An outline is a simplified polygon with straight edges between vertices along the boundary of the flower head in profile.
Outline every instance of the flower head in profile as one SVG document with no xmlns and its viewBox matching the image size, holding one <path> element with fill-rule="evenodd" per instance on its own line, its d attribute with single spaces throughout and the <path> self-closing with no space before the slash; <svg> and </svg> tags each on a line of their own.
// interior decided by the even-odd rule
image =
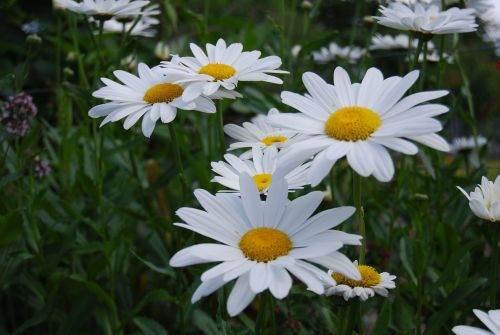
<svg viewBox="0 0 500 335">
<path fill-rule="evenodd" d="M 336 295 L 343 296 L 346 301 L 353 298 L 358 297 L 364 301 L 376 294 L 386 297 L 388 296 L 388 289 L 392 289 L 395 288 L 394 279 L 397 277 L 386 272 L 378 273 L 373 267 L 366 265 L 358 265 L 357 260 L 354 264 L 361 274 L 361 280 L 355 280 L 348 278 L 341 273 L 329 270 L 328 274 L 334 279 L 336 285 L 327 285 L 325 291 L 325 296 Z"/>
<path fill-rule="evenodd" d="M 228 124 L 223 127 L 226 135 L 238 141 L 230 144 L 229 150 L 233 150 L 243 148 L 251 148 L 256 146 L 265 149 L 272 147 L 276 147 L 278 149 L 285 149 L 290 147 L 299 140 L 296 132 L 280 128 L 274 127 L 267 122 L 268 116 L 280 114 L 276 108 L 271 108 L 266 116 L 262 115 L 255 116 L 251 121 L 253 122 L 245 122 L 240 126 L 233 124 Z M 252 151 L 250 150 L 240 156 L 241 159 L 248 159 L 252 157 Z"/>
<path fill-rule="evenodd" d="M 154 26 L 160 22 L 156 15 L 160 14 L 159 5 L 153 5 L 144 8 L 142 12 L 138 15 L 134 15 L 124 18 L 118 17 L 109 19 L 104 22 L 103 29 L 104 32 L 113 33 L 127 33 L 132 36 L 154 37 L 157 32 Z"/>
<path fill-rule="evenodd" d="M 441 10 L 439 6 L 433 3 L 429 4 L 416 3 L 413 7 L 408 6 L 401 3 L 390 3 L 387 7 L 381 6 L 380 9 L 382 16 L 375 16 L 374 19 L 381 25 L 400 30 L 417 32 L 428 35 L 462 33 L 476 31 L 477 26 L 473 9 L 462 9 L 455 7 L 445 10 Z"/>
<path fill-rule="evenodd" d="M 176 74 L 164 75 L 142 63 L 138 65 L 138 77 L 122 70 L 114 71 L 114 75 L 124 84 L 118 83 L 106 78 L 100 78 L 107 85 L 93 93 L 94 97 L 106 99 L 112 101 L 92 107 L 88 115 L 94 118 L 106 116 L 102 122 L 101 126 L 109 122 L 115 122 L 125 118 L 124 128 L 128 129 L 132 126 L 142 117 L 142 132 L 146 137 L 150 137 L 158 120 L 168 123 L 175 119 L 178 109 L 187 110 L 195 110 L 207 113 L 215 113 L 215 104 L 205 96 L 200 96 L 187 103 L 182 97 L 187 87 L 198 80 L 204 80 L 196 76 L 180 73 Z"/>
<path fill-rule="evenodd" d="M 206 45 L 206 52 L 194 43 L 189 44 L 194 57 L 173 57 L 172 61 L 162 62 L 161 66 L 166 73 L 173 72 L 183 72 L 207 75 L 207 80 L 196 84 L 189 87 L 186 96 L 193 99 L 201 95 L 211 96 L 222 90 L 228 97 L 235 96 L 233 91 L 237 86 L 239 81 L 261 81 L 278 84 L 283 84 L 282 80 L 273 74 L 278 74 L 289 73 L 278 69 L 283 64 L 279 56 L 268 56 L 260 59 L 261 51 L 243 51 L 243 45 L 240 43 L 234 43 L 227 46 L 223 39 L 219 39 L 215 45 L 208 43 Z"/>
<path fill-rule="evenodd" d="M 352 84 L 348 74 L 343 68 L 337 67 L 334 72 L 334 85 L 328 84 L 316 74 L 310 72 L 303 74 L 303 82 L 309 94 L 304 95 L 288 92 L 282 92 L 281 97 L 284 103 L 301 112 L 269 116 L 269 120 L 273 125 L 290 129 L 309 136 L 289 150 L 283 155 L 283 160 L 308 159 L 311 155 L 315 155 L 308 174 L 309 181 L 315 186 L 325 177 L 337 160 L 345 156 L 350 166 L 360 175 L 366 177 L 372 175 L 380 181 L 389 181 L 394 175 L 394 164 L 386 148 L 412 155 L 418 152 L 417 146 L 407 140 L 412 140 L 442 151 L 448 151 L 449 147 L 446 141 L 435 133 L 442 129 L 441 123 L 432 117 L 449 111 L 447 107 L 439 104 L 421 104 L 427 101 L 447 95 L 448 91 L 433 91 L 416 93 L 403 98 L 404 94 L 418 79 L 418 71 L 413 71 L 403 77 L 394 76 L 384 79 L 382 73 L 377 68 L 369 68 L 361 83 Z"/>
<path fill-rule="evenodd" d="M 470 136 L 466 137 L 460 137 L 453 139 L 452 143 L 450 145 L 450 150 L 451 152 L 460 153 L 469 153 L 476 148 L 476 141 L 473 136 Z M 478 136 L 477 139 L 477 147 L 479 148 L 487 144 L 487 140 L 486 138 L 482 136 Z"/>
<path fill-rule="evenodd" d="M 216 182 L 229 188 L 236 191 L 240 190 L 239 178 L 242 173 L 247 173 L 252 177 L 259 192 L 266 194 L 273 179 L 283 175 L 290 190 L 302 189 L 304 185 L 308 184 L 306 177 L 310 162 L 297 166 L 280 167 L 278 151 L 275 147 L 271 147 L 266 150 L 257 147 L 253 147 L 252 152 L 252 160 L 243 160 L 231 154 L 226 154 L 224 157 L 227 163 L 223 161 L 217 162 L 212 162 L 212 170 L 219 175 L 214 177 L 212 181 Z"/>
<path fill-rule="evenodd" d="M 473 213 L 480 218 L 494 222 L 500 222 L 500 176 L 496 176 L 495 182 L 490 181 L 485 177 L 483 176 L 480 184 L 476 187 L 474 191 L 469 194 L 462 188 L 457 186 L 458 189 L 466 196 L 469 201 L 469 205 Z"/>
<path fill-rule="evenodd" d="M 357 62 L 365 53 L 365 50 L 359 47 L 354 46 L 352 47 L 341 47 L 333 41 L 328 47 L 324 47 L 317 51 L 313 52 L 313 59 L 318 63 L 327 63 L 341 59 L 346 60 L 348 63 L 353 64 Z"/>
<path fill-rule="evenodd" d="M 274 180 L 265 201 L 261 201 L 259 192 L 252 178 L 247 174 L 243 174 L 240 179 L 241 197 L 230 193 L 220 193 L 214 196 L 203 190 L 196 190 L 194 194 L 204 209 L 184 208 L 178 209 L 177 214 L 185 223 L 175 223 L 176 226 L 188 229 L 219 242 L 198 244 L 182 249 L 171 258 L 170 265 L 175 267 L 214 262 L 221 262 L 201 274 L 201 284 L 194 293 L 192 299 L 193 303 L 215 291 L 225 284 L 237 279 L 227 301 L 227 308 L 229 315 L 234 316 L 243 311 L 257 294 L 268 289 L 275 298 L 281 299 L 287 296 L 292 286 L 292 275 L 307 285 L 308 290 L 318 294 L 324 294 L 324 281 L 334 282 L 321 267 L 333 269 L 354 280 L 361 279 L 359 272 L 349 259 L 338 251 L 344 244 L 359 244 L 360 236 L 346 233 L 332 229 L 352 215 L 356 209 L 352 207 L 342 207 L 330 209 L 311 216 L 321 202 L 323 196 L 322 192 L 313 192 L 292 201 L 287 200 L 288 188 L 284 179 Z"/>
<path fill-rule="evenodd" d="M 143 7 L 147 6 L 150 2 L 149 0 L 85 0 L 78 2 L 71 0 L 58 0 L 58 5 L 76 13 L 83 14 L 106 20 L 115 17 L 123 18 L 134 17 L 141 14 Z"/>
<path fill-rule="evenodd" d="M 500 335 L 500 309 L 495 310 L 491 310 L 486 313 L 478 309 L 474 309 L 473 312 L 482 322 L 490 330 L 488 331 L 480 328 L 469 326 L 462 325 L 456 326 L 451 330 L 457 335 Z"/>
</svg>

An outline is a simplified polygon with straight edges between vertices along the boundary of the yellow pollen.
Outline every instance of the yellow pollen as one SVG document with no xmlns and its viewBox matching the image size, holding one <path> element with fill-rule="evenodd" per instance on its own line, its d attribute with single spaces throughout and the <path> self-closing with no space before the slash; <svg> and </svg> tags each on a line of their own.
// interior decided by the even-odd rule
<svg viewBox="0 0 500 335">
<path fill-rule="evenodd" d="M 325 133 L 329 136 L 338 140 L 349 141 L 353 141 L 366 140 L 373 132 L 379 128 L 382 122 L 379 116 L 373 111 L 367 108 L 355 106 L 339 108 L 338 110 L 331 114 L 325 124 Z"/>
<path fill-rule="evenodd" d="M 268 174 L 264 173 L 265 174 L 257 174 L 253 176 L 253 179 L 259 191 L 260 192 L 261 192 L 271 184 L 272 180 L 272 174 Z"/>
<path fill-rule="evenodd" d="M 148 89 L 144 95 L 143 100 L 148 103 L 155 103 L 170 102 L 174 100 L 175 98 L 180 97 L 183 93 L 183 89 L 180 85 L 169 83 L 161 83 L 163 84 L 158 84 Z"/>
<path fill-rule="evenodd" d="M 264 227 L 260 228 L 256 228 L 249 231 L 240 239 L 239 246 L 242 251 L 248 259 L 259 262 L 268 262 L 277 259 L 278 257 L 287 255 L 292 248 L 292 243 L 289 238 L 288 235 L 277 229 L 271 228 Z"/>
<path fill-rule="evenodd" d="M 215 81 L 227 79 L 233 76 L 236 72 L 235 68 L 229 65 L 223 64 L 208 64 L 204 66 L 199 70 L 199 74 L 204 74 L 209 75 L 213 77 Z"/>
<path fill-rule="evenodd" d="M 358 281 L 350 279 L 339 273 L 335 272 L 332 273 L 332 277 L 337 283 L 339 285 L 343 284 L 352 287 L 364 287 L 366 288 L 375 286 L 381 282 L 381 277 L 379 273 L 372 267 L 364 265 L 356 265 L 361 274 L 362 279 Z"/>
<path fill-rule="evenodd" d="M 282 143 L 287 141 L 288 139 L 288 138 L 284 136 L 279 135 L 277 136 L 268 136 L 262 139 L 261 142 L 265 144 L 267 146 L 271 146 L 275 143 Z"/>
</svg>

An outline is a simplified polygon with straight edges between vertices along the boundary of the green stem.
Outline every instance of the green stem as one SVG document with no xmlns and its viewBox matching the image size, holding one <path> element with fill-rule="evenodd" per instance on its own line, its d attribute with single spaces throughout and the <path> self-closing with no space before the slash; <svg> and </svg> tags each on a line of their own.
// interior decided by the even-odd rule
<svg viewBox="0 0 500 335">
<path fill-rule="evenodd" d="M 417 47 L 413 61 L 410 68 L 413 70 L 414 69 L 415 69 L 418 64 L 420 55 L 422 51 L 423 44 L 424 42 L 422 37 L 419 37 Z"/>
<path fill-rule="evenodd" d="M 226 149 L 225 137 L 224 132 L 223 109 L 223 101 L 219 100 L 217 103 L 218 126 L 219 130 L 220 156 L 221 158 L 224 154 Z"/>
<path fill-rule="evenodd" d="M 334 204 L 334 191 L 335 179 L 335 175 L 333 167 L 332 168 L 330 171 L 330 190 L 331 196 L 332 208 Z"/>
<path fill-rule="evenodd" d="M 172 142 L 172 146 L 174 149 L 174 155 L 176 167 L 181 181 L 182 189 L 182 194 L 181 198 L 185 198 L 184 197 L 187 191 L 187 183 L 185 178 L 183 166 L 180 151 L 179 142 L 176 134 L 175 129 L 172 123 L 168 123 L 168 126 Z"/>
<path fill-rule="evenodd" d="M 478 135 L 477 127 L 475 115 L 474 104 L 472 94 L 470 87 L 470 82 L 461 62 L 460 56 L 459 56 L 458 51 L 455 55 L 455 61 L 459 70 L 461 76 L 463 81 L 463 86 L 467 101 L 467 104 L 469 111 L 471 119 L 471 124 L 473 132 L 475 149 L 476 152 L 479 152 L 478 143 L 477 139 Z"/>
<path fill-rule="evenodd" d="M 490 281 L 491 292 L 490 301 L 490 309 L 495 309 L 496 307 L 497 284 L 498 252 L 499 246 L 498 244 L 499 240 L 499 236 L 500 230 L 498 226 L 500 222 L 493 222 L 493 229 L 492 235 L 493 233 L 492 254 L 491 274 Z"/>
<path fill-rule="evenodd" d="M 259 297 L 259 309 L 255 326 L 255 335 L 272 334 L 276 334 L 276 328 L 274 314 L 274 303 L 273 298 L 269 292 L 262 292 Z M 267 327 L 270 322 L 270 331 Z"/>
<path fill-rule="evenodd" d="M 361 176 L 354 171 L 353 172 L 353 196 L 356 209 L 356 212 L 359 229 L 359 233 L 362 237 L 361 245 L 359 252 L 359 264 L 365 264 L 366 242 L 366 232 L 364 218 L 364 210 L 362 206 L 361 199 Z"/>
<path fill-rule="evenodd" d="M 426 40 L 423 44 L 423 58 L 421 74 L 419 86 L 420 91 L 422 91 L 424 87 L 426 78 L 427 60 L 428 47 L 428 43 Z"/>
<path fill-rule="evenodd" d="M 73 42 L 73 46 L 77 55 L 77 60 L 79 75 L 80 82 L 83 87 L 88 90 L 90 86 L 87 79 L 85 70 L 83 62 L 83 57 L 80 51 L 79 45 L 79 41 L 77 32 L 77 28 L 74 16 L 70 14 L 68 18 Z"/>
<path fill-rule="evenodd" d="M 444 56 L 444 51 L 445 39 L 444 35 L 441 35 L 440 38 L 439 54 L 438 73 L 438 79 L 437 88 L 441 87 L 443 79 L 444 70 L 446 64 Z"/>
</svg>

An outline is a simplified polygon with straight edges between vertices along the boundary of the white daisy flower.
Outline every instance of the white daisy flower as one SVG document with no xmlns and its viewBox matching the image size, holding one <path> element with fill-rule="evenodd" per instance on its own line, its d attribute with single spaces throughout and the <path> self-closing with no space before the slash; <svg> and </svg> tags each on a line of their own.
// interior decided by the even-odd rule
<svg viewBox="0 0 500 335">
<path fill-rule="evenodd" d="M 284 83 L 280 78 L 270 74 L 288 73 L 287 71 L 277 70 L 282 64 L 280 57 L 276 56 L 268 56 L 260 59 L 261 51 L 242 52 L 244 46 L 240 43 L 234 43 L 227 46 L 223 39 L 219 39 L 215 45 L 206 43 L 206 54 L 197 44 L 191 43 L 190 47 L 194 57 L 174 57 L 170 62 L 162 62 L 161 66 L 166 73 L 179 71 L 197 74 L 205 74 L 210 78 L 205 81 L 190 86 L 186 93 L 186 99 L 193 99 L 203 94 L 207 96 L 211 96 L 215 94 L 222 88 L 228 91 L 234 90 L 240 81 L 263 81 L 278 84 Z"/>
<path fill-rule="evenodd" d="M 280 128 L 274 127 L 267 122 L 268 115 L 278 115 L 279 111 L 275 108 L 271 108 L 268 113 L 267 116 L 261 115 L 252 118 L 251 122 L 244 122 L 242 127 L 234 124 L 228 124 L 224 126 L 224 132 L 230 137 L 238 141 L 238 142 L 231 143 L 228 150 L 234 150 L 242 148 L 251 148 L 256 146 L 264 149 L 271 147 L 275 147 L 279 149 L 284 149 L 288 148 L 298 141 L 298 137 L 296 132 Z M 240 156 L 241 159 L 249 159 L 252 155 L 252 151 L 250 150 Z"/>
<path fill-rule="evenodd" d="M 346 71 L 338 66 L 333 73 L 335 86 L 328 84 L 316 74 L 310 72 L 303 74 L 303 82 L 309 94 L 303 96 L 290 92 L 281 92 L 282 102 L 302 112 L 269 116 L 269 122 L 276 126 L 290 129 L 310 136 L 302 141 L 286 152 L 282 158 L 285 161 L 289 159 L 294 160 L 307 159 L 316 153 L 307 177 L 315 187 L 327 174 L 336 161 L 345 156 L 350 166 L 359 174 L 365 177 L 372 175 L 380 181 L 389 181 L 394 175 L 394 165 L 386 147 L 403 153 L 412 155 L 418 152 L 417 146 L 407 140 L 412 140 L 442 151 L 449 151 L 449 146 L 446 141 L 435 133 L 443 128 L 440 123 L 432 117 L 448 112 L 448 107 L 438 104 L 420 104 L 447 95 L 448 91 L 431 91 L 412 94 L 402 99 L 403 95 L 417 81 L 419 71 L 413 71 L 404 77 L 395 76 L 384 79 L 382 73 L 377 68 L 369 68 L 361 83 L 352 84 Z"/>
<path fill-rule="evenodd" d="M 313 192 L 292 201 L 287 200 L 288 189 L 285 179 L 274 180 L 265 201 L 261 201 L 259 193 L 252 178 L 247 174 L 243 174 L 240 179 L 241 187 L 241 197 L 230 193 L 220 193 L 214 196 L 203 190 L 196 190 L 195 195 L 204 210 L 189 208 L 180 208 L 176 214 L 186 223 L 176 223 L 177 226 L 191 230 L 220 242 L 194 245 L 179 251 L 170 259 L 170 267 L 181 267 L 201 263 L 222 262 L 201 274 L 201 284 L 194 293 L 192 299 L 193 303 L 210 294 L 233 279 L 237 279 L 227 301 L 227 308 L 229 315 L 234 316 L 243 311 L 258 293 L 268 289 L 275 298 L 281 299 L 287 296 L 292 285 L 291 274 L 306 284 L 309 290 L 318 294 L 324 294 L 323 281 L 334 282 L 321 267 L 332 268 L 350 278 L 357 280 L 361 279 L 359 272 L 346 256 L 338 251 L 344 244 L 359 245 L 361 236 L 346 233 L 331 229 L 350 217 L 356 210 L 352 207 L 341 207 L 327 210 L 310 217 L 321 202 L 323 197 L 322 192 Z"/>
<path fill-rule="evenodd" d="M 284 176 L 290 190 L 302 189 L 304 185 L 308 184 L 306 176 L 311 163 L 306 163 L 299 166 L 287 166 L 289 167 L 280 166 L 278 151 L 274 146 L 264 150 L 258 147 L 253 147 L 252 152 L 252 160 L 243 160 L 233 155 L 229 154 L 224 155 L 225 161 L 211 162 L 212 170 L 219 175 L 211 180 L 236 191 L 240 191 L 239 177 L 243 173 L 248 173 L 252 178 L 260 193 L 267 194 L 270 185 L 272 181 L 277 175 Z"/>
<path fill-rule="evenodd" d="M 480 218 L 494 222 L 500 222 L 500 176 L 496 176 L 495 182 L 490 181 L 485 177 L 483 176 L 480 184 L 476 187 L 474 191 L 469 194 L 462 188 L 458 186 L 457 187 L 466 197 L 469 201 L 469 205 L 473 213 Z"/>
<path fill-rule="evenodd" d="M 462 9 L 455 7 L 442 11 L 439 6 L 432 4 L 427 6 L 419 3 L 415 4 L 413 9 L 401 3 L 390 3 L 387 7 L 381 6 L 379 9 L 382 15 L 372 17 L 381 25 L 400 30 L 411 31 L 432 35 L 437 34 L 443 34 L 460 33 L 476 31 L 477 27 L 473 9 Z"/>
<path fill-rule="evenodd" d="M 480 328 L 469 326 L 460 325 L 455 327 L 451 330 L 457 335 L 500 335 L 500 309 L 495 310 L 491 310 L 486 313 L 478 309 L 474 309 L 473 312 L 483 323 L 490 330 L 488 331 Z"/>
<path fill-rule="evenodd" d="M 314 61 L 318 63 L 327 63 L 339 59 L 343 59 L 348 61 L 349 63 L 354 64 L 365 54 L 365 50 L 361 48 L 356 46 L 348 47 L 341 47 L 333 41 L 328 47 L 324 47 L 317 51 L 312 53 Z"/>
<path fill-rule="evenodd" d="M 142 116 L 142 133 L 149 138 L 155 127 L 156 122 L 160 120 L 164 123 L 168 123 L 175 119 L 177 113 L 177 109 L 192 110 L 208 113 L 215 113 L 215 104 L 209 99 L 201 95 L 190 103 L 182 99 L 183 91 L 193 82 L 200 80 L 197 76 L 182 74 L 172 74 L 166 76 L 151 69 L 141 62 L 138 66 L 139 77 L 120 70 L 114 71 L 114 75 L 124 84 L 118 83 L 106 78 L 100 78 L 107 85 L 93 93 L 94 97 L 106 99 L 113 101 L 92 107 L 88 115 L 94 118 L 105 116 L 107 117 L 102 121 L 101 126 L 109 122 L 116 122 L 126 117 L 124 124 L 124 129 L 130 129 Z"/>
<path fill-rule="evenodd" d="M 330 270 L 328 273 L 335 281 L 335 285 L 326 284 L 325 293 L 326 296 L 336 295 L 343 296 L 346 301 L 353 298 L 358 297 L 364 301 L 376 294 L 386 297 L 388 296 L 388 289 L 392 289 L 395 288 L 394 279 L 397 277 L 386 272 L 378 273 L 373 267 L 365 265 L 358 265 L 357 260 L 353 264 L 355 265 L 361 274 L 361 280 L 355 280 L 348 278 L 341 273 Z"/>
<path fill-rule="evenodd" d="M 494 0 L 472 0 L 468 2 L 468 6 L 476 10 L 479 18 L 483 21 L 484 25 L 484 34 L 481 35 L 484 41 L 493 43 L 495 47 L 495 51 L 496 55 L 500 57 L 500 1 Z"/>
<path fill-rule="evenodd" d="M 59 3 L 63 5 L 68 9 L 74 12 L 91 16 L 107 19 L 114 17 L 121 17 L 121 18 L 140 15 L 142 11 L 142 8 L 149 4 L 150 0 L 134 0 L 136 1 L 128 0 L 83 0 L 82 2 L 78 2 L 70 0 L 59 0 Z"/>
<path fill-rule="evenodd" d="M 469 152 L 475 149 L 476 145 L 475 140 L 473 136 L 469 136 L 467 137 L 460 137 L 453 139 L 453 141 L 450 146 L 450 151 L 458 153 L 459 152 Z M 487 140 L 486 138 L 482 136 L 478 136 L 477 139 L 477 144 L 478 148 L 479 148 L 487 144 Z"/>
</svg>

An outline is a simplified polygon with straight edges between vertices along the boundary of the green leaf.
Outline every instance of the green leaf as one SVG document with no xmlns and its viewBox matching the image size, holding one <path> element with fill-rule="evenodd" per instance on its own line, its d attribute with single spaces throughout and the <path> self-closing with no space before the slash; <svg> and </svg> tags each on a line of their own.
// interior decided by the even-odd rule
<svg viewBox="0 0 500 335">
<path fill-rule="evenodd" d="M 151 262 L 144 259 L 138 255 L 132 250 L 131 251 L 131 252 L 136 258 L 150 269 L 155 272 L 167 275 L 175 278 L 175 274 L 171 267 L 161 267 L 156 265 Z"/>
<path fill-rule="evenodd" d="M 434 313 L 429 319 L 427 323 L 426 334 L 435 334 L 440 333 L 439 329 L 444 325 L 455 311 L 467 300 L 467 297 L 488 281 L 484 278 L 473 278 L 464 281 L 456 288 L 455 288 L 447 298 L 439 304 L 442 308 Z"/>
<path fill-rule="evenodd" d="M 379 314 L 374 328 L 372 332 L 372 335 L 380 335 L 387 334 L 388 326 L 390 321 L 391 315 L 391 311 L 392 303 L 387 299 L 385 299 L 385 301 Z"/>
<path fill-rule="evenodd" d="M 162 325 L 155 321 L 151 319 L 143 317 L 137 317 L 133 319 L 134 324 L 142 331 L 144 335 L 166 335 L 167 333 L 165 329 Z"/>
<path fill-rule="evenodd" d="M 202 332 L 207 335 L 220 335 L 221 333 L 218 328 L 214 320 L 207 314 L 202 311 L 198 309 L 194 311 L 193 316 L 193 321 L 195 326 Z"/>
<path fill-rule="evenodd" d="M 19 210 L 15 210 L 7 215 L 0 217 L 0 246 L 5 245 L 15 240 L 22 234 L 23 230 L 22 222 L 23 220 L 22 216 Z"/>
<path fill-rule="evenodd" d="M 139 302 L 134 308 L 130 314 L 133 316 L 134 315 L 138 313 L 148 304 L 152 302 L 159 301 L 168 301 L 173 303 L 177 303 L 178 302 L 176 298 L 172 297 L 166 290 L 162 289 L 156 289 L 147 293 Z"/>
</svg>

